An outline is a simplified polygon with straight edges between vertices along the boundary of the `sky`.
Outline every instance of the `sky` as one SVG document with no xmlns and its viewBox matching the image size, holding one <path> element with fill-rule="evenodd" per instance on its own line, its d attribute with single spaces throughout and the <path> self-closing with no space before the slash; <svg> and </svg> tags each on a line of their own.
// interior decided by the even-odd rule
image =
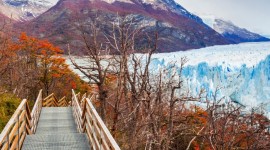
<svg viewBox="0 0 270 150">
<path fill-rule="evenodd" d="M 197 16 L 204 15 L 213 15 L 217 17 L 222 19 L 231 21 L 236 25 L 240 27 L 245 28 L 251 31 L 259 33 L 263 35 L 268 35 L 269 38 L 270 36 L 270 0 L 174 0 L 177 2 L 182 6 L 188 10 L 190 12 L 199 15 Z"/>
</svg>

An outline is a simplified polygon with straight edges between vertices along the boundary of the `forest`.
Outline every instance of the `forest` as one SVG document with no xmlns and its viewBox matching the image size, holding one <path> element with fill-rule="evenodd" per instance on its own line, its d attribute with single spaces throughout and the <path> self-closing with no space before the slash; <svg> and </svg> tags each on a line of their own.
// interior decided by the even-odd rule
<svg viewBox="0 0 270 150">
<path fill-rule="evenodd" d="M 165 150 L 174 149 L 214 150 L 241 149 L 270 149 L 270 122 L 257 107 L 247 112 L 243 106 L 233 102 L 226 102 L 217 98 L 218 88 L 212 97 L 207 97 L 203 89 L 197 96 L 192 96 L 183 85 L 182 70 L 188 60 L 181 57 L 180 71 L 176 71 L 173 61 L 169 67 L 153 71 L 150 67 L 152 54 L 157 52 L 159 37 L 155 32 L 145 32 L 143 27 L 134 29 L 133 18 L 119 17 L 117 21 L 109 25 L 113 30 L 104 32 L 97 19 L 84 24 L 78 24 L 77 28 L 81 32 L 83 43 L 84 52 L 88 65 L 82 66 L 75 61 L 70 53 L 69 58 L 74 66 L 90 81 L 86 83 L 81 80 L 79 76 L 74 73 L 65 62 L 63 51 L 46 40 L 29 36 L 25 33 L 16 34 L 4 26 L 0 32 L 0 124 L 2 128 L 22 98 L 26 98 L 33 102 L 40 88 L 47 95 L 53 92 L 59 97 L 71 94 L 71 89 L 84 93 L 97 93 L 98 97 L 93 101 L 103 120 L 122 149 L 132 150 L 143 149 Z M 117 52 L 117 55 L 111 55 L 110 51 Z M 140 51 L 141 55 L 134 53 Z M 69 47 L 69 51 L 75 47 Z"/>
</svg>

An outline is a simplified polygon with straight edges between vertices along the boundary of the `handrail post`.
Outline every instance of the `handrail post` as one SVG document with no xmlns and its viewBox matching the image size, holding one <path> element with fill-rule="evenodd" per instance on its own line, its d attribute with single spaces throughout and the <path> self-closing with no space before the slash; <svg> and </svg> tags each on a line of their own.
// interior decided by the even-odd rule
<svg viewBox="0 0 270 150">
<path fill-rule="evenodd" d="M 10 145 L 9 136 L 9 132 L 7 136 L 8 149 L 10 149 Z"/>
<path fill-rule="evenodd" d="M 18 143 L 17 144 L 18 148 L 16 149 L 19 149 L 20 145 L 19 147 L 20 139 L 20 115 L 18 113 L 17 117 L 18 127 L 17 133 L 18 139 Z"/>
</svg>

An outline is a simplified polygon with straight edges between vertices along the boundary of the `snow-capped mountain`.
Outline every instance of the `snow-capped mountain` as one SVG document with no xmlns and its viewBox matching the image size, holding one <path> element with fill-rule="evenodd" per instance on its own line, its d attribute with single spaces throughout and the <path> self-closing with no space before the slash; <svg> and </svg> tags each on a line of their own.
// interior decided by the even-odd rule
<svg viewBox="0 0 270 150">
<path fill-rule="evenodd" d="M 241 28 L 236 26 L 231 22 L 224 21 L 220 19 L 216 19 L 215 21 L 214 28 L 217 32 L 221 33 L 224 37 L 231 41 L 235 43 L 248 42 L 255 42 L 270 41 L 270 39 L 264 37 L 256 33 L 251 32 L 244 28 Z"/>
<path fill-rule="evenodd" d="M 159 35 L 159 43 L 158 41 L 159 52 L 177 51 L 222 44 L 230 44 L 227 40 L 215 31 L 204 24 L 200 18 L 190 13 L 172 0 L 75 0 L 60 0 L 58 3 L 46 12 L 42 14 L 37 18 L 27 23 L 27 29 L 29 33 L 42 38 L 48 38 L 55 43 L 65 48 L 67 43 L 71 43 L 71 46 L 83 42 L 79 39 L 80 35 L 80 32 L 76 30 L 75 24 L 72 20 L 83 24 L 95 17 L 102 24 L 99 26 L 108 30 L 112 30 L 110 24 L 116 20 L 118 16 L 127 16 L 134 19 L 139 26 L 144 26 L 144 33 L 153 33 L 157 31 Z"/>
<path fill-rule="evenodd" d="M 270 35 L 262 35 L 265 37 L 270 39 Z"/>
<path fill-rule="evenodd" d="M 30 20 L 38 16 L 46 11 L 56 4 L 59 1 L 57 0 L 1 0 L 0 3 L 0 12 L 6 16 L 11 18 L 15 20 L 23 21 L 26 20 Z"/>
<path fill-rule="evenodd" d="M 212 28 L 223 36 L 230 41 L 234 43 L 251 42 L 257 42 L 270 41 L 270 39 L 267 38 L 256 33 L 251 32 L 244 28 L 241 28 L 237 26 L 230 21 L 224 21 L 223 19 L 219 19 L 214 16 L 208 15 L 210 16 L 201 16 L 205 24 L 206 24 Z"/>
</svg>

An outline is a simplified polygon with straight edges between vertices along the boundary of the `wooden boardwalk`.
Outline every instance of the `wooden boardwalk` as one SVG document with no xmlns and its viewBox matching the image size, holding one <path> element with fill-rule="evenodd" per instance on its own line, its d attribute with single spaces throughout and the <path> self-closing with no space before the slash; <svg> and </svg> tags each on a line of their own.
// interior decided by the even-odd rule
<svg viewBox="0 0 270 150">
<path fill-rule="evenodd" d="M 0 150 L 11 150 L 15 149 L 32 150 L 77 150 L 85 150 L 89 149 L 100 150 L 98 149 L 107 150 L 120 150 L 120 148 L 99 116 L 91 102 L 91 98 L 87 98 L 86 95 L 81 96 L 72 90 L 72 101 L 68 102 L 65 97 L 58 100 L 53 93 L 44 99 L 42 97 L 42 90 L 39 94 L 31 112 L 29 108 L 27 100 L 23 100 L 10 120 L 0 135 Z"/>
<path fill-rule="evenodd" d="M 54 150 L 75 150 L 73 149 L 82 150 L 89 150 L 90 148 L 88 140 L 86 134 L 78 132 L 75 122 L 73 118 L 72 111 L 71 107 L 51 107 L 47 108 L 42 108 L 41 114 L 37 128 L 36 133 L 32 135 L 27 135 L 22 148 L 24 150 L 45 150 L 49 149 Z"/>
</svg>

